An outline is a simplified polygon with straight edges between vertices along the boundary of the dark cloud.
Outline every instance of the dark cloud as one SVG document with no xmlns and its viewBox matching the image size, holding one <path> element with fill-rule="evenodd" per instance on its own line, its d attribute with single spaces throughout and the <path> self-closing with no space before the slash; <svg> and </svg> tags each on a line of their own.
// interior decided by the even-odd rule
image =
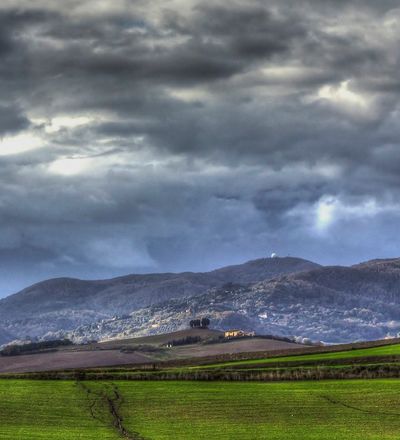
<svg viewBox="0 0 400 440">
<path fill-rule="evenodd" d="M 169 2 L 115 1 L 97 3 L 68 0 L 59 4 L 45 0 L 31 2 L 20 0 L 0 4 L 0 135 L 0 234 L 1 292 L 5 294 L 34 281 L 52 276 L 106 277 L 135 271 L 202 270 L 275 252 L 306 257 L 324 263 L 349 263 L 370 258 L 396 255 L 399 244 L 396 229 L 400 215 L 399 178 L 399 38 L 400 10 L 396 1 L 302 1 L 198 2 L 175 0 Z"/>
<path fill-rule="evenodd" d="M 17 108 L 6 106 L 0 106 L 0 133 L 4 134 L 7 133 L 19 131 L 28 128 L 29 124 L 29 121 L 23 113 Z"/>
</svg>

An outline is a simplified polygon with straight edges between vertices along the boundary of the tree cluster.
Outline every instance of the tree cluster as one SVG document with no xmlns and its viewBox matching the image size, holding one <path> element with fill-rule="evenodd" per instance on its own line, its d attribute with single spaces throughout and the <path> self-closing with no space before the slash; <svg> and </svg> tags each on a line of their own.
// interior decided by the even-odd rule
<svg viewBox="0 0 400 440">
<path fill-rule="evenodd" d="M 10 345 L 5 347 L 0 353 L 3 356 L 12 356 L 24 354 L 38 351 L 48 349 L 53 349 L 62 346 L 72 345 L 74 343 L 66 338 L 62 340 L 56 340 L 37 342 L 33 342 L 25 344 L 17 345 Z"/>
<path fill-rule="evenodd" d="M 193 344 L 197 343 L 201 341 L 201 337 L 199 336 L 187 336 L 187 337 L 180 339 L 169 341 L 167 344 L 167 346 L 176 346 Z"/>
<path fill-rule="evenodd" d="M 207 318 L 203 318 L 201 319 L 195 319 L 190 321 L 190 327 L 193 328 L 208 328 L 210 324 L 210 320 Z"/>
</svg>

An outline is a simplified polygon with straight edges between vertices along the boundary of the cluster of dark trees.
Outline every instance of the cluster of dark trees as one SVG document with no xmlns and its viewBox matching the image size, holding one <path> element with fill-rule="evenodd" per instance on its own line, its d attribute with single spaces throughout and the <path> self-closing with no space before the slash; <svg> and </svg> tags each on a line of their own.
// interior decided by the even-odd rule
<svg viewBox="0 0 400 440">
<path fill-rule="evenodd" d="M 176 346 L 193 344 L 197 343 L 201 341 L 201 337 L 197 336 L 187 336 L 187 337 L 180 339 L 169 341 L 167 344 L 167 346 Z"/>
<path fill-rule="evenodd" d="M 210 320 L 207 318 L 203 318 L 201 319 L 195 319 L 190 321 L 190 327 L 193 328 L 208 328 L 210 324 Z"/>
<path fill-rule="evenodd" d="M 60 346 L 66 346 L 71 345 L 74 343 L 68 339 L 64 339 L 60 340 L 55 340 L 39 342 L 33 342 L 25 344 L 17 345 L 10 345 L 5 347 L 0 353 L 3 356 L 13 356 L 17 355 L 26 354 L 43 350 L 54 349 Z"/>
</svg>

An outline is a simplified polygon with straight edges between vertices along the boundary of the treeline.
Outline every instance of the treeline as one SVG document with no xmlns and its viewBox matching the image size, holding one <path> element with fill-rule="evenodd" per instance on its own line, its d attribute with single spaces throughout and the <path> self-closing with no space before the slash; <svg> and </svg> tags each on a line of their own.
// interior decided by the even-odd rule
<svg viewBox="0 0 400 440">
<path fill-rule="evenodd" d="M 144 371 L 119 371 L 115 372 L 98 370 L 99 371 L 88 371 L 82 370 L 51 372 L 6 374 L 2 374 L 0 378 L 29 379 L 92 380 L 188 380 L 211 381 L 261 381 L 265 382 L 276 381 L 281 381 L 343 379 L 367 379 L 390 378 L 400 378 L 400 365 L 395 364 L 393 365 L 367 365 L 351 366 L 343 368 L 316 368 L 280 369 L 264 371 L 256 371 L 192 370 L 162 371 L 164 370 Z"/>
<path fill-rule="evenodd" d="M 314 368 L 282 369 L 263 371 L 225 371 L 221 370 L 217 371 L 198 371 L 194 370 L 190 371 L 164 371 L 129 373 L 119 375 L 118 379 L 135 380 L 188 380 L 211 381 L 261 381 L 265 382 L 280 381 L 312 380 L 345 379 L 367 379 L 390 378 L 400 378 L 400 365 L 386 365 L 364 366 L 353 366 L 346 368 Z M 90 374 L 84 377 L 89 380 L 94 379 L 106 379 L 107 375 L 100 377 L 96 373 L 93 378 Z"/>
<path fill-rule="evenodd" d="M 14 356 L 24 354 L 32 353 L 44 350 L 54 349 L 61 346 L 66 346 L 73 345 L 72 341 L 68 339 L 56 340 L 37 342 L 33 342 L 19 345 L 15 344 L 7 346 L 2 350 L 0 352 L 1 356 Z"/>
<path fill-rule="evenodd" d="M 186 336 L 186 337 L 179 339 L 175 339 L 171 341 L 168 341 L 166 345 L 170 347 L 171 346 L 175 346 L 188 345 L 197 343 L 201 341 L 201 337 L 199 336 Z"/>
</svg>

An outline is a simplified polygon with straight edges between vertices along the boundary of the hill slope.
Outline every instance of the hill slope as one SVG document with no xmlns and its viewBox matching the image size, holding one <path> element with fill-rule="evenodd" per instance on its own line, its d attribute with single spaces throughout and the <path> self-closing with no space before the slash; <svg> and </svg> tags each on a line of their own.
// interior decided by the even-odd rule
<svg viewBox="0 0 400 440">
<path fill-rule="evenodd" d="M 107 280 L 89 281 L 67 278 L 52 279 L 36 284 L 0 301 L 0 317 L 5 335 L 0 343 L 14 337 L 22 338 L 26 335 L 42 337 L 48 332 L 72 329 L 80 325 L 92 323 L 100 319 L 106 319 L 118 315 L 123 315 L 142 308 L 158 304 L 174 298 L 185 298 L 201 294 L 212 288 L 219 287 L 227 283 L 247 284 L 273 278 L 281 275 L 309 270 L 319 267 L 319 265 L 302 259 L 288 257 L 284 258 L 253 260 L 241 265 L 231 266 L 204 273 L 179 273 L 132 275 Z"/>
<path fill-rule="evenodd" d="M 255 330 L 260 333 L 307 337 L 328 342 L 348 342 L 358 340 L 370 340 L 383 338 L 389 335 L 396 336 L 400 331 L 400 259 L 372 261 L 351 267 L 325 267 L 295 274 L 286 275 L 247 286 L 228 286 L 211 289 L 207 293 L 190 298 L 180 298 L 135 311 L 123 320 L 106 320 L 90 325 L 78 328 L 69 336 L 77 338 L 125 337 L 135 335 L 173 331 L 184 327 L 192 317 L 206 315 L 211 318 L 213 327 L 217 328 L 238 327 L 248 330 Z"/>
</svg>

